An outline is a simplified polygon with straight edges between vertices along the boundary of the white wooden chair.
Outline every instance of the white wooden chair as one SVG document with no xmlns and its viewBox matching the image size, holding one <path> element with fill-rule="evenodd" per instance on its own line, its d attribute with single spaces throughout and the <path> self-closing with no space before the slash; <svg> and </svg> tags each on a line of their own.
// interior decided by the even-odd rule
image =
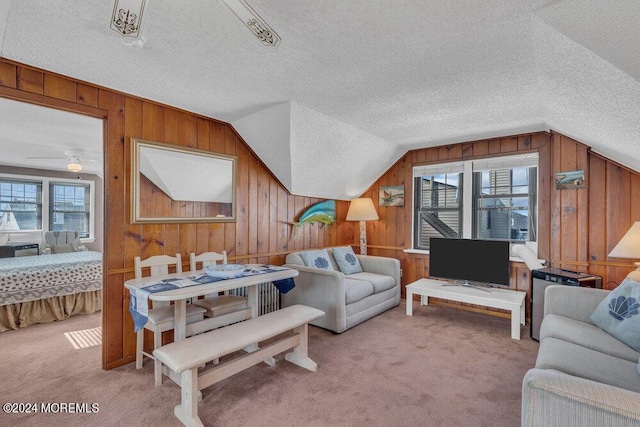
<svg viewBox="0 0 640 427">
<path fill-rule="evenodd" d="M 158 348 L 162 345 L 162 333 L 166 331 L 174 329 L 174 308 L 167 302 L 152 301 L 153 308 L 149 309 L 148 316 L 148 320 L 143 329 L 137 332 L 136 349 L 136 368 L 141 369 L 143 365 L 143 357 L 145 356 L 154 360 L 154 376 L 156 385 L 160 385 L 162 381 L 161 363 L 150 353 L 144 351 L 144 329 L 150 330 L 153 334 L 154 338 L 154 350 Z M 134 273 L 136 278 L 143 278 L 142 268 L 150 268 L 150 276 L 163 276 L 168 274 L 168 266 L 175 265 L 177 274 L 182 272 L 182 263 L 181 256 L 178 252 L 175 257 L 164 255 L 153 256 L 143 260 L 139 257 L 134 257 Z M 186 308 L 187 324 L 202 320 L 207 309 L 189 304 L 188 303 Z"/>
<path fill-rule="evenodd" d="M 209 294 L 204 299 L 194 300 L 192 303 L 207 310 L 204 315 L 206 317 L 217 317 L 240 310 L 248 309 L 248 302 L 247 298 L 239 296 L 231 295 L 227 292 L 223 295 L 219 295 Z M 221 253 L 213 252 L 206 252 L 196 256 L 194 252 L 190 253 L 190 268 L 192 272 L 197 270 L 197 263 L 201 263 L 202 267 L 213 264 L 221 260 L 223 264 L 227 264 L 227 255 L 225 250 Z"/>
</svg>

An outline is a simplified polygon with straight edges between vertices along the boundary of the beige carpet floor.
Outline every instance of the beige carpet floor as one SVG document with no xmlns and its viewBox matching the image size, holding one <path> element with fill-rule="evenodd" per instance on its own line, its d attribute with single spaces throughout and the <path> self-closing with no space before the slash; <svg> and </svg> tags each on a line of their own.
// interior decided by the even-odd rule
<svg viewBox="0 0 640 427">
<path fill-rule="evenodd" d="M 277 366 L 257 365 L 205 390 L 199 408 L 201 418 L 206 426 L 517 426 L 520 422 L 521 382 L 527 370 L 534 365 L 539 344 L 530 339 L 528 328 L 522 327 L 522 341 L 510 340 L 510 320 L 443 307 L 414 307 L 414 317 L 406 317 L 404 301 L 399 306 L 339 335 L 314 327 L 310 328 L 310 355 L 319 365 L 318 371 L 313 373 L 286 362 L 283 354 L 276 357 Z M 108 372 L 100 368 L 101 346 L 75 349 L 63 333 L 101 326 L 100 312 L 0 334 L 0 403 L 53 403 L 49 409 L 58 409 L 62 403 L 97 403 L 98 412 L 86 414 L 70 413 L 0 414 L 0 426 L 180 426 L 173 414 L 173 407 L 179 403 L 179 388 L 168 380 L 160 387 L 154 387 L 152 364 L 147 362 L 141 371 L 131 364 Z"/>
</svg>

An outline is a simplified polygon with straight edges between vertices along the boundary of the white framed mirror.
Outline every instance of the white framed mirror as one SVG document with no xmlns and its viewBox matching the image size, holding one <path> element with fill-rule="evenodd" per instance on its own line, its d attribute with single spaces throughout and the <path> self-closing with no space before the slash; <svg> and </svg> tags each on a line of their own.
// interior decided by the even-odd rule
<svg viewBox="0 0 640 427">
<path fill-rule="evenodd" d="M 236 222 L 236 175 L 237 157 L 213 153 L 206 151 L 139 139 L 131 137 L 131 220 L 132 224 L 149 223 L 231 222 Z"/>
</svg>

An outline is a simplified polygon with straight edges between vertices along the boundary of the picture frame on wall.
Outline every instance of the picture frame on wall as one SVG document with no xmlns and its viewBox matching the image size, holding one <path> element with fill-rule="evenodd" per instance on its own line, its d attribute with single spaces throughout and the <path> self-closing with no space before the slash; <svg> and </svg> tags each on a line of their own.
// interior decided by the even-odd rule
<svg viewBox="0 0 640 427">
<path fill-rule="evenodd" d="M 379 194 L 379 207 L 400 207 L 404 206 L 404 186 L 384 186 L 380 187 Z"/>
<path fill-rule="evenodd" d="M 556 189 L 568 189 L 585 188 L 585 177 L 584 170 L 576 170 L 578 171 L 563 172 L 559 172 L 555 174 Z"/>
</svg>

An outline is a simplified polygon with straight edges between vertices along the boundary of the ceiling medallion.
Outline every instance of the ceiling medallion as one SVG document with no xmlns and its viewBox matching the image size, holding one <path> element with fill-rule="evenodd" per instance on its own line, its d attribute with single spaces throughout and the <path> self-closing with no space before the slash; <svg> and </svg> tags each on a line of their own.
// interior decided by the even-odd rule
<svg viewBox="0 0 640 427">
<path fill-rule="evenodd" d="M 221 0 L 250 30 L 264 45 L 268 46 L 277 47 L 281 39 L 266 23 L 244 0 Z"/>
<path fill-rule="evenodd" d="M 138 41 L 143 39 L 140 33 L 141 23 L 146 0 L 115 0 L 113 12 L 110 27 L 113 30 L 117 32 L 123 37 L 123 41 L 128 41 L 129 44 L 134 44 Z"/>
</svg>

